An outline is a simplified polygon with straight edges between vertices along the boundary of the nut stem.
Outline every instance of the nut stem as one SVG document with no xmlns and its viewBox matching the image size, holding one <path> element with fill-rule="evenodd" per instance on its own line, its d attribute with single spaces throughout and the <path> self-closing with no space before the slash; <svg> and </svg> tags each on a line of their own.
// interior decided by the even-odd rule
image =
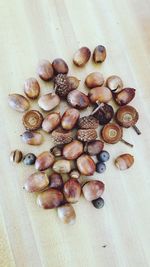
<svg viewBox="0 0 150 267">
<path fill-rule="evenodd" d="M 94 115 L 104 104 L 103 103 L 99 103 L 99 101 L 96 101 L 96 104 L 98 104 L 98 106 L 95 110 L 94 109 L 90 115 Z"/>
<path fill-rule="evenodd" d="M 134 125 L 132 126 L 136 133 L 139 135 L 141 134 L 141 132 L 136 125 Z"/>
<path fill-rule="evenodd" d="M 133 147 L 133 144 L 131 144 L 125 140 L 123 139 L 120 140 L 120 141 L 127 145 L 131 147 Z"/>
</svg>

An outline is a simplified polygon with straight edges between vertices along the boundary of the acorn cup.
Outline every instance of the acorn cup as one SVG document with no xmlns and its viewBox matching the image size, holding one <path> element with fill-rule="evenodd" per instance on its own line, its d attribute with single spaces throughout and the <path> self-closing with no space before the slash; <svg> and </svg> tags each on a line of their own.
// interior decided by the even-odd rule
<svg viewBox="0 0 150 267">
<path fill-rule="evenodd" d="M 109 123 L 107 124 L 102 128 L 101 133 L 103 139 L 106 143 L 111 144 L 115 144 L 119 142 L 120 141 L 127 145 L 131 147 L 133 147 L 133 145 L 126 141 L 122 138 L 123 136 L 123 129 L 117 124 L 113 123 Z"/>
<path fill-rule="evenodd" d="M 136 125 L 135 125 L 139 118 L 138 112 L 137 111 L 134 107 L 127 105 L 125 106 L 123 106 L 118 109 L 115 116 L 117 123 L 121 126 L 125 128 L 128 128 L 133 127 L 133 128 L 139 136 L 141 133 L 139 129 L 138 129 Z"/>
<path fill-rule="evenodd" d="M 90 58 L 91 54 L 91 50 L 90 52 L 89 48 L 85 47 L 82 47 L 76 51 L 73 57 L 73 62 L 76 66 L 81 67 L 82 67 L 87 63 Z"/>
</svg>

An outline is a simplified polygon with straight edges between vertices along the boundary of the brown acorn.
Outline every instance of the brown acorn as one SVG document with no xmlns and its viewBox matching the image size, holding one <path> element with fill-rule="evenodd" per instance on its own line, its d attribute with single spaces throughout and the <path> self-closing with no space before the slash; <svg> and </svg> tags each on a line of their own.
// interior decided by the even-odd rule
<svg viewBox="0 0 150 267">
<path fill-rule="evenodd" d="M 102 74 L 99 72 L 93 72 L 91 73 L 86 77 L 85 82 L 86 86 L 90 89 L 100 86 L 102 86 L 104 82 L 104 78 Z"/>
<path fill-rule="evenodd" d="M 97 137 L 97 133 L 95 129 L 79 129 L 77 132 L 77 139 L 84 142 L 87 142 L 95 140 Z"/>
<path fill-rule="evenodd" d="M 35 163 L 35 169 L 36 169 L 40 171 L 46 170 L 47 169 L 53 165 L 55 159 L 53 155 L 53 154 L 48 151 L 45 151 L 43 152 L 39 155 L 37 157 Z"/>
<path fill-rule="evenodd" d="M 60 58 L 55 59 L 52 63 L 52 66 L 54 70 L 55 73 L 58 74 L 67 74 L 69 70 L 67 63 L 62 59 Z"/>
<path fill-rule="evenodd" d="M 115 75 L 111 75 L 113 76 L 108 77 L 106 81 L 106 85 L 113 93 L 117 93 L 121 91 L 123 88 L 123 83 L 120 77 Z"/>
<path fill-rule="evenodd" d="M 93 55 L 93 59 L 95 63 L 102 63 L 106 58 L 106 48 L 102 45 L 98 45 L 94 50 Z"/>
<path fill-rule="evenodd" d="M 91 116 L 85 116 L 80 118 L 78 122 L 78 127 L 82 129 L 94 129 L 98 128 L 99 124 L 98 120 L 94 117 L 90 115 Z"/>
<path fill-rule="evenodd" d="M 112 106 L 106 103 L 102 103 L 99 105 L 100 104 L 96 104 L 94 109 L 92 113 L 91 114 L 96 118 L 99 120 L 99 124 L 102 125 L 104 125 L 111 121 L 111 120 L 114 116 L 114 111 Z"/>
<path fill-rule="evenodd" d="M 48 176 L 43 172 L 36 172 L 34 173 L 28 177 L 24 185 L 24 189 L 29 192 L 38 192 L 43 190 L 48 186 L 49 182 Z"/>
<path fill-rule="evenodd" d="M 81 186 L 77 179 L 71 178 L 67 180 L 64 185 L 63 192 L 66 200 L 70 203 L 76 203 L 78 200 L 79 202 L 79 200 L 81 193 Z"/>
<path fill-rule="evenodd" d="M 47 60 L 41 60 L 39 64 L 37 69 L 37 73 L 41 79 L 45 80 L 43 81 L 48 81 L 52 79 L 54 74 L 53 68 L 51 63 Z"/>
<path fill-rule="evenodd" d="M 47 178 L 49 178 L 50 184 L 50 188 L 55 188 L 61 190 L 63 187 L 63 180 L 61 175 L 57 173 L 53 173 Z"/>
<path fill-rule="evenodd" d="M 70 172 L 71 170 L 71 162 L 69 160 L 63 159 L 59 159 L 61 160 L 56 161 L 53 166 L 53 168 L 52 166 L 54 172 L 59 173 L 65 174 Z"/>
<path fill-rule="evenodd" d="M 65 145 L 63 149 L 63 154 L 64 158 L 71 160 L 77 159 L 83 152 L 83 145 L 80 141 L 76 140 L 74 140 L 68 144 Z"/>
<path fill-rule="evenodd" d="M 80 113 L 77 109 L 73 108 L 70 108 L 66 110 L 63 115 L 61 121 L 61 125 L 63 129 L 68 130 L 72 130 L 76 124 L 80 115 Z"/>
<path fill-rule="evenodd" d="M 73 63 L 77 66 L 79 67 L 83 67 L 88 61 L 89 60 L 91 55 L 91 50 L 90 52 L 89 48 L 85 47 L 80 47 L 82 48 L 78 49 L 74 55 L 73 59 Z"/>
<path fill-rule="evenodd" d="M 35 78 L 27 78 L 29 79 L 25 80 L 24 85 L 24 92 L 28 98 L 32 99 L 36 99 L 39 96 L 40 92 L 40 86 L 38 82 Z"/>
<path fill-rule="evenodd" d="M 31 110 L 27 112 L 24 115 L 22 121 L 23 119 L 23 124 L 27 130 L 36 130 L 40 128 L 41 128 L 42 123 L 43 119 L 43 115 L 38 111 L 36 110 Z"/>
<path fill-rule="evenodd" d="M 41 145 L 43 141 L 43 137 L 41 133 L 40 132 L 26 131 L 21 135 L 21 137 L 23 142 L 30 145 Z"/>
<path fill-rule="evenodd" d="M 63 145 L 57 145 L 53 147 L 50 149 L 50 151 L 55 157 L 59 157 L 63 155 L 62 154 Z"/>
<path fill-rule="evenodd" d="M 39 206 L 45 209 L 51 209 L 61 206 L 63 204 L 64 200 L 63 194 L 58 190 L 56 189 L 51 188 L 47 190 L 44 190 L 46 191 L 40 193 L 37 198 L 37 202 L 38 206 Z"/>
<path fill-rule="evenodd" d="M 92 141 L 87 144 L 87 147 L 85 153 L 86 151 L 89 155 L 93 156 L 98 154 L 103 150 L 104 146 L 104 142 L 103 142 L 100 140 L 94 140 L 96 141 Z"/>
<path fill-rule="evenodd" d="M 134 161 L 134 157 L 132 155 L 128 154 L 123 154 L 119 156 L 115 159 L 115 163 L 116 167 L 120 169 L 121 170 L 125 170 L 129 168 L 133 165 Z"/>
<path fill-rule="evenodd" d="M 89 155 L 85 154 L 81 155 L 77 160 L 77 167 L 81 174 L 87 176 L 89 176 L 93 175 L 96 169 L 96 166 L 94 161 Z"/>
<path fill-rule="evenodd" d="M 76 216 L 75 211 L 72 205 L 68 203 L 66 204 L 61 206 L 57 208 L 57 213 L 59 218 L 63 223 L 67 224 L 72 225 L 74 224 L 76 220 Z"/>
<path fill-rule="evenodd" d="M 78 88 L 79 86 L 80 80 L 74 76 L 67 76 L 67 80 L 70 86 L 71 90 L 74 90 Z"/>
<path fill-rule="evenodd" d="M 70 178 L 79 179 L 80 177 L 80 173 L 77 169 L 73 169 L 69 174 Z"/>
<path fill-rule="evenodd" d="M 73 132 L 71 131 L 67 131 L 60 127 L 59 127 L 53 131 L 52 134 L 53 141 L 58 144 L 63 144 L 70 143 L 72 141 L 73 137 Z"/>
<path fill-rule="evenodd" d="M 120 91 L 120 92 L 113 95 L 115 102 L 120 106 L 126 105 L 132 101 L 132 100 L 135 96 L 135 91 L 137 91 L 133 88 L 125 88 Z"/>
<path fill-rule="evenodd" d="M 138 112 L 137 111 L 134 107 L 127 105 L 125 106 L 123 106 L 118 109 L 116 113 L 116 120 L 119 125 L 126 128 L 133 127 L 135 131 L 136 131 L 138 135 L 141 134 L 140 130 L 135 126 L 137 125 L 135 125 L 139 118 Z"/>
<path fill-rule="evenodd" d="M 103 87 L 98 87 L 91 89 L 88 95 L 90 100 L 92 104 L 94 104 L 98 102 L 101 103 L 105 103 L 109 102 L 112 98 L 112 92 L 107 87 L 101 86 Z"/>
<path fill-rule="evenodd" d="M 8 97 L 8 103 L 11 108 L 19 112 L 24 112 L 28 110 L 30 106 L 30 104 L 27 98 L 22 95 L 18 94 L 10 94 Z"/>
<path fill-rule="evenodd" d="M 61 120 L 60 113 L 54 112 L 52 113 L 47 115 L 44 119 L 42 124 L 42 128 L 45 132 L 49 133 L 51 132 L 60 124 Z"/>
<path fill-rule="evenodd" d="M 67 96 L 67 100 L 68 104 L 75 108 L 80 109 L 81 109 L 81 110 L 86 108 L 88 107 L 90 103 L 87 95 L 82 92 L 81 92 L 78 90 L 74 90 L 70 92 Z"/>
<path fill-rule="evenodd" d="M 53 93 L 50 93 L 43 95 L 39 98 L 38 103 L 39 107 L 45 111 L 50 111 L 54 109 L 55 107 L 59 105 L 60 101 L 60 99 L 58 95 Z"/>
<path fill-rule="evenodd" d="M 105 186 L 103 182 L 97 180 L 93 180 L 91 181 L 90 181 L 84 184 L 82 188 L 82 191 L 84 196 L 86 200 L 91 201 L 92 201 L 99 198 L 103 193 L 105 188 Z"/>
</svg>

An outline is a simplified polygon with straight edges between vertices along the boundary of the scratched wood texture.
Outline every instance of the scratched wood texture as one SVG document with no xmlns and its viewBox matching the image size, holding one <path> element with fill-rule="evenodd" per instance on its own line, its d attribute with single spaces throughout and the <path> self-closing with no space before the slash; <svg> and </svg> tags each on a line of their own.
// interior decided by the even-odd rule
<svg viewBox="0 0 150 267">
<path fill-rule="evenodd" d="M 149 174 L 150 144 L 149 132 L 150 126 L 150 29 L 150 1 L 146 0 L 106 0 L 42 0 L 8 0 L 0 2 L 0 132 L 0 149 L 1 153 L 0 160 L 0 267 L 7 267 L 88 267 L 150 267 L 150 178 Z M 107 165 L 106 174 L 98 176 L 106 185 L 106 190 L 104 194 L 105 206 L 102 210 L 96 210 L 82 198 L 80 203 L 76 204 L 77 221 L 75 225 L 71 227 L 60 223 L 55 211 L 41 210 L 36 204 L 36 197 L 23 191 L 22 187 L 25 179 L 35 168 L 26 168 L 21 164 L 17 166 L 12 166 L 9 161 L 9 154 L 11 150 L 19 148 L 25 153 L 32 151 L 36 153 L 49 149 L 52 145 L 51 138 L 46 134 L 44 144 L 39 148 L 32 148 L 21 143 L 20 134 L 24 131 L 21 122 L 22 115 L 10 109 L 7 104 L 7 95 L 11 92 L 22 93 L 23 81 L 30 76 L 37 77 L 36 69 L 39 59 L 47 59 L 52 60 L 57 57 L 62 57 L 67 61 L 70 68 L 70 74 L 74 74 L 81 79 L 80 90 L 87 91 L 84 86 L 84 79 L 88 73 L 95 70 L 100 71 L 107 77 L 112 74 L 117 74 L 122 77 L 125 86 L 137 87 L 136 97 L 132 103 L 139 111 L 140 117 L 138 125 L 142 132 L 140 137 L 131 129 L 125 130 L 123 136 L 135 145 L 133 149 L 127 147 L 123 144 L 105 146 L 111 154 L 111 159 Z M 80 47 L 86 44 L 92 51 L 97 44 L 104 44 L 107 48 L 107 60 L 101 65 L 96 66 L 90 61 L 83 70 L 73 66 L 72 61 L 73 53 Z M 135 156 L 135 164 L 130 170 L 121 172 L 115 168 L 113 162 L 116 156 L 124 152 L 129 152 Z M 46 84 L 39 79 L 42 89 L 42 93 L 52 91 L 52 84 Z M 35 101 L 31 107 L 36 107 Z"/>
</svg>

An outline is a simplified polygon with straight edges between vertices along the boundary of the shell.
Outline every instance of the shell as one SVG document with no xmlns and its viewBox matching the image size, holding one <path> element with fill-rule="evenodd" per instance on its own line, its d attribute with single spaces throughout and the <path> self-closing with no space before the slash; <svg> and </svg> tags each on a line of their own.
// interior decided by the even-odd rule
<svg viewBox="0 0 150 267">
<path fill-rule="evenodd" d="M 37 198 L 37 202 L 38 206 L 39 206 L 45 209 L 52 209 L 58 207 L 63 204 L 64 200 L 63 194 L 58 190 L 56 189 L 51 188 L 39 194 Z"/>
<path fill-rule="evenodd" d="M 69 204 L 66 204 L 62 206 L 57 208 L 57 213 L 59 218 L 63 223 L 72 225 L 74 224 L 76 220 L 76 216 L 75 211 L 72 205 L 68 203 Z"/>
<path fill-rule="evenodd" d="M 120 77 L 115 75 L 111 75 L 113 76 L 108 77 L 106 81 L 106 86 L 112 91 L 114 92 L 112 93 L 116 93 L 120 92 L 123 88 L 123 83 Z"/>
<path fill-rule="evenodd" d="M 37 157 L 35 163 L 35 169 L 42 171 L 46 169 L 47 169 L 53 165 L 55 159 L 52 153 L 51 153 L 47 151 L 43 152 L 39 155 Z"/>
<path fill-rule="evenodd" d="M 50 111 L 54 109 L 55 107 L 59 105 L 60 101 L 60 100 L 59 96 L 53 93 L 49 93 L 47 94 L 46 94 L 40 97 L 38 101 L 38 103 L 39 107 L 45 111 Z"/>
<path fill-rule="evenodd" d="M 119 156 L 115 159 L 115 163 L 116 167 L 120 169 L 121 170 L 125 170 L 129 168 L 133 165 L 134 161 L 134 157 L 132 155 L 128 154 L 123 154 Z"/>
<path fill-rule="evenodd" d="M 119 106 L 121 106 L 126 105 L 132 101 L 135 96 L 135 91 L 137 91 L 133 88 L 124 88 L 124 89 L 120 91 L 120 92 L 113 95 L 114 99 Z"/>
<path fill-rule="evenodd" d="M 80 141 L 76 140 L 74 140 L 68 144 L 65 145 L 63 149 L 63 155 L 66 159 L 73 160 L 78 158 L 83 152 L 83 145 Z"/>
<path fill-rule="evenodd" d="M 24 185 L 24 189 L 29 192 L 38 192 L 43 190 L 48 186 L 49 182 L 48 176 L 45 173 L 41 172 L 36 172 L 34 173 L 28 177 Z"/>
<path fill-rule="evenodd" d="M 86 200 L 91 201 L 96 199 L 100 197 L 101 197 L 102 193 L 103 194 L 105 187 L 104 183 L 100 181 L 96 180 L 91 180 L 93 181 L 90 181 L 84 184 L 82 188 L 82 191 L 84 196 Z"/>
<path fill-rule="evenodd" d="M 11 108 L 19 112 L 24 112 L 28 110 L 30 105 L 28 99 L 23 96 L 24 95 L 16 94 L 10 94 L 8 97 L 8 103 Z"/>
<path fill-rule="evenodd" d="M 94 161 L 89 155 L 85 154 L 81 155 L 77 160 L 77 167 L 81 174 L 82 174 L 86 176 L 88 176 L 93 175 L 96 169 L 96 166 Z"/>
</svg>

